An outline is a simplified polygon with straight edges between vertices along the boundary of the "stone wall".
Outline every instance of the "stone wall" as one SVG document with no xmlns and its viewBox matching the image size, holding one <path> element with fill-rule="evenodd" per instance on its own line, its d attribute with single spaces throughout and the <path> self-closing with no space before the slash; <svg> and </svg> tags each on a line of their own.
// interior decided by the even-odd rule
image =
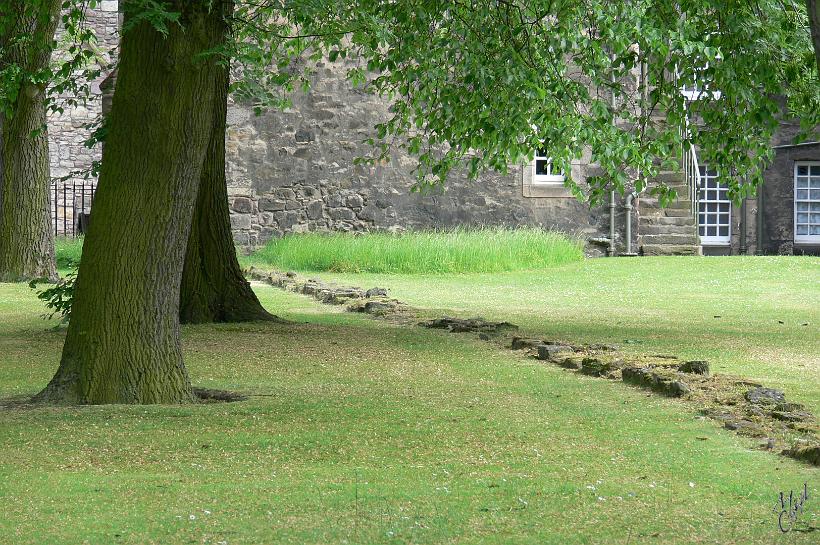
<svg viewBox="0 0 820 545">
<path fill-rule="evenodd" d="M 291 232 L 326 231 L 404 230 L 488 225 L 533 226 L 560 230 L 588 239 L 608 236 L 608 207 L 592 209 L 576 200 L 561 186 L 548 197 L 524 197 L 524 166 L 514 166 L 508 174 L 487 173 L 474 182 L 457 173 L 448 180 L 446 187 L 423 194 L 412 192 L 414 159 L 396 148 L 386 164 L 371 167 L 354 165 L 354 159 L 371 151 L 365 140 L 375 135 L 372 127 L 388 118 L 388 104 L 383 100 L 352 87 L 344 77 L 346 64 L 320 64 L 309 92 L 293 94 L 293 107 L 283 111 L 269 112 L 257 117 L 243 104 L 230 104 L 227 140 L 228 165 L 227 172 L 234 232 L 237 244 L 254 246 Z M 572 168 L 575 179 L 584 179 L 590 168 L 579 163 Z M 623 212 L 619 198 L 618 237 L 623 235 Z"/>
<path fill-rule="evenodd" d="M 289 233 L 315 231 L 402 230 L 492 225 L 515 226 L 528 225 L 561 230 L 587 239 L 608 237 L 608 207 L 592 209 L 574 199 L 566 189 L 551 190 L 549 197 L 523 195 L 524 167 L 515 165 L 507 175 L 490 173 L 473 182 L 461 175 L 453 175 L 445 188 L 421 194 L 412 192 L 414 159 L 397 149 L 386 164 L 374 167 L 354 166 L 354 159 L 371 151 L 364 141 L 374 135 L 374 125 L 388 118 L 387 102 L 350 85 L 345 77 L 346 64 L 320 64 L 310 92 L 293 94 L 293 107 L 284 111 L 269 112 L 257 118 L 246 105 L 230 103 L 226 140 L 228 185 L 232 227 L 237 244 L 253 247 Z M 76 221 L 78 203 L 87 211 L 91 199 L 72 198 L 83 177 L 71 174 L 86 169 L 101 156 L 99 148 L 89 149 L 83 144 L 91 133 L 84 125 L 97 119 L 101 111 L 100 84 L 111 70 L 112 53 L 118 42 L 119 13 L 117 0 L 106 0 L 88 12 L 88 23 L 97 33 L 103 68 L 100 78 L 92 84 L 92 99 L 84 106 L 67 109 L 64 114 L 49 116 L 49 132 L 52 178 L 69 177 L 53 191 L 59 229 Z M 575 179 L 583 179 L 589 168 L 579 163 L 572 168 Z M 618 238 L 623 235 L 624 211 L 618 199 Z M 603 246 L 592 244 L 589 253 L 598 254 Z"/>
<path fill-rule="evenodd" d="M 91 83 L 91 96 L 87 104 L 65 109 L 64 113 L 51 113 L 48 119 L 49 148 L 52 180 L 51 203 L 57 234 L 72 233 L 79 212 L 84 208 L 87 213 L 90 209 L 90 193 L 96 185 L 96 179 L 86 180 L 81 176 L 71 174 L 90 168 L 93 162 L 100 159 L 100 147 L 89 149 L 84 144 L 91 132 L 86 125 L 97 120 L 101 111 L 101 95 L 100 84 L 109 72 L 112 62 L 112 52 L 118 45 L 119 14 L 117 1 L 106 0 L 99 3 L 96 8 L 87 11 L 87 24 L 96 32 L 99 57 L 98 64 L 102 70 L 101 75 Z M 59 28 L 56 36 L 58 44 L 62 44 L 63 34 Z"/>
<path fill-rule="evenodd" d="M 528 183 L 531 165 L 513 165 L 508 174 L 486 173 L 474 182 L 456 172 L 444 187 L 424 193 L 412 193 L 414 159 L 399 149 L 393 149 L 389 160 L 377 166 L 356 166 L 353 160 L 372 151 L 365 141 L 374 136 L 374 126 L 388 118 L 388 103 L 353 86 L 345 79 L 345 72 L 355 60 L 319 64 L 308 93 L 294 93 L 292 108 L 255 116 L 249 106 L 230 102 L 226 140 L 228 192 L 234 238 L 239 245 L 253 247 L 289 233 L 321 231 L 400 231 L 416 229 L 491 226 L 534 226 L 567 232 L 587 242 L 587 255 L 603 255 L 609 233 L 609 205 L 591 208 L 575 199 L 563 186 L 536 187 Z M 775 163 L 766 171 L 763 204 L 765 211 L 763 243 L 757 246 L 757 199 L 746 200 L 745 221 L 741 222 L 742 207 L 733 207 L 732 245 L 708 250 L 720 253 L 780 253 L 792 240 L 793 205 L 791 172 L 796 156 L 820 160 L 820 149 L 811 146 L 778 151 Z M 86 168 L 99 157 L 99 149 L 89 150 L 83 144 L 90 132 L 83 125 L 97 118 L 101 108 L 99 86 L 108 69 L 92 85 L 93 99 L 86 105 L 49 118 L 52 175 L 55 179 Z M 89 23 L 99 36 L 102 64 L 107 65 L 118 40 L 119 15 L 116 1 L 108 0 L 89 12 Z M 57 204 L 68 206 L 57 225 L 72 224 L 79 204 L 87 209 L 90 199 L 71 199 L 73 191 L 55 191 Z M 624 251 L 625 220 L 624 198 L 616 196 L 616 250 Z M 789 144 L 798 130 L 798 122 L 784 121 L 773 145 Z M 572 168 L 573 178 L 582 182 L 595 171 L 588 161 L 578 161 Z M 633 248 L 637 248 L 638 220 L 633 215 Z M 68 180 L 68 188 L 81 181 L 76 177 Z"/>
<path fill-rule="evenodd" d="M 762 249 L 764 253 L 775 254 L 808 253 L 813 254 L 820 254 L 820 244 L 798 244 L 794 242 L 794 164 L 799 161 L 820 161 L 820 143 L 776 149 L 775 159 L 763 175 L 765 180 L 762 190 L 763 209 L 762 240 Z"/>
</svg>

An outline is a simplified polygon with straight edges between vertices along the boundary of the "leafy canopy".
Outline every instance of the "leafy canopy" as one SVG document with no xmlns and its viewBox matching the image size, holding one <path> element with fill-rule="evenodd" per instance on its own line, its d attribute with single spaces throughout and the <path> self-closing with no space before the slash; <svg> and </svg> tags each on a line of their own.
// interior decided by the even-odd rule
<svg viewBox="0 0 820 545">
<path fill-rule="evenodd" d="M 239 2 L 236 14 L 236 58 L 252 78 L 235 86 L 262 106 L 276 103 L 270 90 L 292 81 L 294 56 L 309 51 L 314 61 L 324 52 L 331 62 L 356 56 L 364 64 L 350 69 L 350 79 L 393 100 L 392 117 L 379 127 L 371 162 L 386 159 L 394 146 L 402 146 L 419 157 L 417 188 L 443 183 L 453 170 L 464 166 L 472 178 L 489 169 L 505 172 L 509 165 L 532 159 L 536 150 L 547 149 L 557 167 L 569 174 L 572 160 L 584 157 L 601 167 L 584 187 L 569 178 L 567 182 L 579 197 L 598 203 L 608 190 L 642 189 L 660 169 L 677 169 L 681 148 L 692 145 L 698 147 L 701 161 L 718 171 L 736 199 L 753 192 L 772 153 L 770 141 L 784 115 L 802 119 L 802 138 L 816 138 L 820 114 L 820 88 L 804 3 L 794 0 L 703 0 L 611 2 L 607 0 L 476 0 L 469 1 L 409 0 L 403 2 L 313 0 L 282 2 Z M 663 201 L 675 196 L 663 186 L 654 188 Z M 701 90 L 697 100 L 688 100 L 684 88 Z"/>
<path fill-rule="evenodd" d="M 788 114 L 802 119 L 805 138 L 816 138 L 820 116 L 820 92 L 804 4 L 796 0 L 633 0 L 625 3 L 602 0 L 402 0 L 236 0 L 230 21 L 230 40 L 221 47 L 202 54 L 216 54 L 232 64 L 234 95 L 261 110 L 285 105 L 296 85 L 307 86 L 314 61 L 327 57 L 331 62 L 354 58 L 361 62 L 349 69 L 350 80 L 393 100 L 392 116 L 378 127 L 370 162 L 386 159 L 395 145 L 404 147 L 418 157 L 418 188 L 443 183 L 454 169 L 464 168 L 473 177 L 489 169 L 505 172 L 509 165 L 531 159 L 537 149 L 547 149 L 557 167 L 569 174 L 571 161 L 583 157 L 599 165 L 599 173 L 582 186 L 570 178 L 566 181 L 579 197 L 599 202 L 607 190 L 641 190 L 660 169 L 675 169 L 682 146 L 696 145 L 702 162 L 719 171 L 734 197 L 746 196 L 761 180 L 762 169 L 771 157 L 770 141 L 781 117 Z M 145 22 L 166 33 L 168 25 L 179 24 L 186 1 L 123 0 L 136 24 Z M 701 89 L 700 100 L 687 101 L 683 87 Z M 666 187 L 655 188 L 663 200 L 671 197 Z M 215 7 L 226 0 L 210 0 Z"/>
<path fill-rule="evenodd" d="M 379 157 L 385 157 L 396 142 L 420 156 L 419 184 L 441 184 L 452 170 L 465 163 L 472 177 L 489 168 L 504 172 L 508 165 L 532 158 L 536 149 L 547 149 L 555 164 L 569 174 L 571 161 L 585 156 L 600 165 L 600 175 L 589 180 L 586 189 L 569 180 L 577 193 L 598 202 L 607 189 L 641 188 L 661 168 L 674 168 L 681 146 L 692 143 L 700 149 L 701 161 L 720 171 L 735 198 L 749 193 L 761 180 L 762 168 L 771 155 L 770 140 L 783 113 L 801 117 L 806 136 L 816 137 L 820 111 L 820 93 L 804 5 L 794 1 L 683 0 L 679 1 L 533 0 L 441 2 L 432 0 L 389 2 L 360 0 L 336 13 L 339 18 L 352 18 L 350 40 L 340 49 L 364 57 L 375 76 L 369 86 L 395 100 L 392 118 L 379 127 Z M 701 88 L 700 100 L 687 101 L 682 87 Z M 661 187 L 661 198 L 670 198 Z"/>
<path fill-rule="evenodd" d="M 0 114 L 8 118 L 13 118 L 20 93 L 28 87 L 45 90 L 44 99 L 50 111 L 62 113 L 65 108 L 84 103 L 90 95 L 90 82 L 97 78 L 100 72 L 99 60 L 101 53 L 96 44 L 96 38 L 92 29 L 86 25 L 86 11 L 97 7 L 97 0 L 0 0 Z M 60 51 L 47 63 L 38 62 L 42 55 L 48 56 L 55 50 Z M 59 37 L 55 37 L 52 18 L 59 19 Z"/>
</svg>

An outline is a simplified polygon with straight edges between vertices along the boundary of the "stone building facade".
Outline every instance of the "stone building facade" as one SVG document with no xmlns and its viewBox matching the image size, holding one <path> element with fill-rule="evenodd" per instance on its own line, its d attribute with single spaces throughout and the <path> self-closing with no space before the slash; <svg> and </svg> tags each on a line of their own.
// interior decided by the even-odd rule
<svg viewBox="0 0 820 545">
<path fill-rule="evenodd" d="M 773 254 L 820 254 L 820 141 L 799 144 L 782 144 L 775 148 L 775 159 L 765 173 L 765 183 L 759 194 L 761 213 L 756 226 L 760 235 L 762 253 Z"/>
<path fill-rule="evenodd" d="M 388 104 L 380 98 L 352 87 L 344 76 L 346 67 L 339 63 L 319 65 L 309 92 L 294 94 L 292 108 L 255 116 L 249 107 L 234 103 L 229 106 L 227 140 L 227 174 L 233 226 L 238 244 L 254 246 L 291 232 L 388 230 L 396 232 L 417 229 L 490 226 L 536 226 L 573 233 L 587 240 L 608 238 L 609 206 L 590 209 L 562 186 L 532 186 L 530 165 L 513 166 L 508 174 L 486 173 L 474 182 L 459 174 L 452 175 L 444 188 L 421 193 L 412 192 L 414 159 L 400 150 L 393 150 L 389 161 L 378 166 L 354 165 L 354 159 L 372 151 L 366 140 L 374 136 L 373 126 L 388 119 Z M 623 246 L 624 212 L 620 197 L 616 209 L 616 235 L 619 246 Z M 580 162 L 573 167 L 575 178 L 583 178 L 591 168 Z"/>
<path fill-rule="evenodd" d="M 90 84 L 91 97 L 85 105 L 68 108 L 61 114 L 55 112 L 50 114 L 48 120 L 49 148 L 52 182 L 51 200 L 53 225 L 57 234 L 73 234 L 83 212 L 89 213 L 94 192 L 96 188 L 96 179 L 87 179 L 80 173 L 100 159 L 100 147 L 89 148 L 84 144 L 92 134 L 87 125 L 98 120 L 102 110 L 100 85 L 113 64 L 113 53 L 118 44 L 120 19 L 117 0 L 103 0 L 95 9 L 87 11 L 87 24 L 95 30 L 98 42 L 96 48 L 96 62 L 103 71 L 99 77 Z M 64 46 L 62 32 L 58 29 L 56 38 L 59 46 Z"/>
<path fill-rule="evenodd" d="M 775 143 L 778 157 L 766 172 L 760 208 L 757 199 L 748 199 L 739 206 L 729 202 L 719 187 L 710 187 L 709 170 L 701 165 L 703 186 L 693 211 L 683 173 L 664 173 L 664 181 L 677 189 L 682 198 L 669 209 L 660 209 L 654 199 L 616 195 L 613 202 L 593 208 L 575 199 L 555 176 L 545 176 L 536 164 L 512 165 L 508 174 L 486 173 L 474 182 L 454 173 L 444 188 L 424 193 L 412 193 L 414 158 L 395 149 L 387 162 L 376 166 L 354 165 L 354 158 L 367 155 L 371 148 L 364 142 L 375 134 L 373 127 L 388 117 L 388 102 L 354 87 L 345 79 L 346 66 L 341 62 L 319 64 L 308 93 L 294 93 L 292 108 L 256 116 L 248 105 L 229 103 L 226 140 L 228 193 L 233 233 L 239 246 L 254 247 L 291 233 L 319 231 L 358 232 L 376 230 L 399 232 L 406 230 L 488 226 L 535 226 L 569 233 L 585 241 L 588 255 L 657 254 L 727 254 L 816 250 L 811 237 L 795 242 L 795 162 L 820 161 L 819 146 L 790 147 L 795 127 L 785 124 Z M 54 177 L 90 163 L 97 155 L 81 146 L 87 136 L 80 125 L 99 112 L 99 100 L 49 122 Z M 91 20 L 105 48 L 116 44 L 117 10 L 115 1 L 106 1 L 92 13 Z M 596 168 L 583 159 L 573 164 L 572 177 L 582 183 Z M 818 243 L 820 247 L 820 214 L 818 218 Z M 817 197 L 820 208 L 820 184 Z"/>
</svg>

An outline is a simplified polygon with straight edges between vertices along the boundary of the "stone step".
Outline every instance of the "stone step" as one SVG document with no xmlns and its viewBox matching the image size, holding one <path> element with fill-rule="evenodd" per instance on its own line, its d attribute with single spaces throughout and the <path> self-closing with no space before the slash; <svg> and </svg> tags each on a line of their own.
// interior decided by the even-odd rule
<svg viewBox="0 0 820 545">
<path fill-rule="evenodd" d="M 648 198 L 641 198 L 639 202 L 639 207 L 644 208 L 652 208 L 661 209 L 659 199 L 650 197 Z M 688 199 L 683 200 L 679 199 L 670 203 L 662 209 L 682 209 L 684 208 L 689 209 L 690 203 Z"/>
<path fill-rule="evenodd" d="M 688 199 L 689 193 L 688 186 L 684 185 L 671 185 L 667 184 L 667 188 L 671 190 L 675 190 L 679 200 L 684 198 L 684 200 Z M 643 198 L 653 198 L 653 196 L 647 193 L 648 194 L 644 194 Z M 653 185 L 649 187 L 654 187 Z"/>
<path fill-rule="evenodd" d="M 698 237 L 694 232 L 688 232 L 690 233 L 678 234 L 674 233 L 650 234 L 641 233 L 641 239 L 644 244 L 649 245 L 690 245 L 697 246 L 701 243 Z"/>
<path fill-rule="evenodd" d="M 693 221 L 691 224 L 681 225 L 653 225 L 655 224 L 640 225 L 638 231 L 640 235 L 663 235 L 667 234 L 690 235 L 694 235 L 697 229 Z"/>
<path fill-rule="evenodd" d="M 641 247 L 643 255 L 650 256 L 681 255 L 701 255 L 701 251 L 699 246 L 691 245 L 679 245 L 657 244 L 645 244 Z"/>
<path fill-rule="evenodd" d="M 676 184 L 682 185 L 685 187 L 686 183 L 684 173 L 681 171 L 661 171 L 654 177 L 650 181 L 650 185 L 654 182 L 661 182 L 667 185 Z"/>
<path fill-rule="evenodd" d="M 663 209 L 651 207 L 640 207 L 640 213 L 642 217 L 646 216 L 669 217 L 691 217 L 692 215 L 689 208 L 667 208 Z"/>
<path fill-rule="evenodd" d="M 651 216 L 641 215 L 639 218 L 639 226 L 643 227 L 647 225 L 670 226 L 670 225 L 679 226 L 695 226 L 696 224 L 694 217 L 688 214 L 686 216 L 674 217 L 667 216 L 649 215 Z"/>
</svg>

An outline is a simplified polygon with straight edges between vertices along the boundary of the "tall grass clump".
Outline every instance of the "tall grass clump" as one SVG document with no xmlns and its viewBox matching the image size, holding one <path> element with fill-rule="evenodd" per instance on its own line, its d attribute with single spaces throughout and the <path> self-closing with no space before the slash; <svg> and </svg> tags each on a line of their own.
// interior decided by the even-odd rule
<svg viewBox="0 0 820 545">
<path fill-rule="evenodd" d="M 377 232 L 361 234 L 336 233 L 324 234 L 313 233 L 292 235 L 270 241 L 267 245 L 245 259 L 247 264 L 307 271 L 394 273 L 460 273 L 497 272 L 540 269 L 580 260 L 583 256 L 581 242 L 563 234 L 532 228 L 509 229 L 505 228 L 482 228 L 439 231 L 419 231 L 396 234 Z"/>
<path fill-rule="evenodd" d="M 72 238 L 66 237 L 57 237 L 55 240 L 55 252 L 56 264 L 58 269 L 64 269 L 75 268 L 79 265 L 82 253 L 83 241 L 83 237 Z"/>
</svg>

